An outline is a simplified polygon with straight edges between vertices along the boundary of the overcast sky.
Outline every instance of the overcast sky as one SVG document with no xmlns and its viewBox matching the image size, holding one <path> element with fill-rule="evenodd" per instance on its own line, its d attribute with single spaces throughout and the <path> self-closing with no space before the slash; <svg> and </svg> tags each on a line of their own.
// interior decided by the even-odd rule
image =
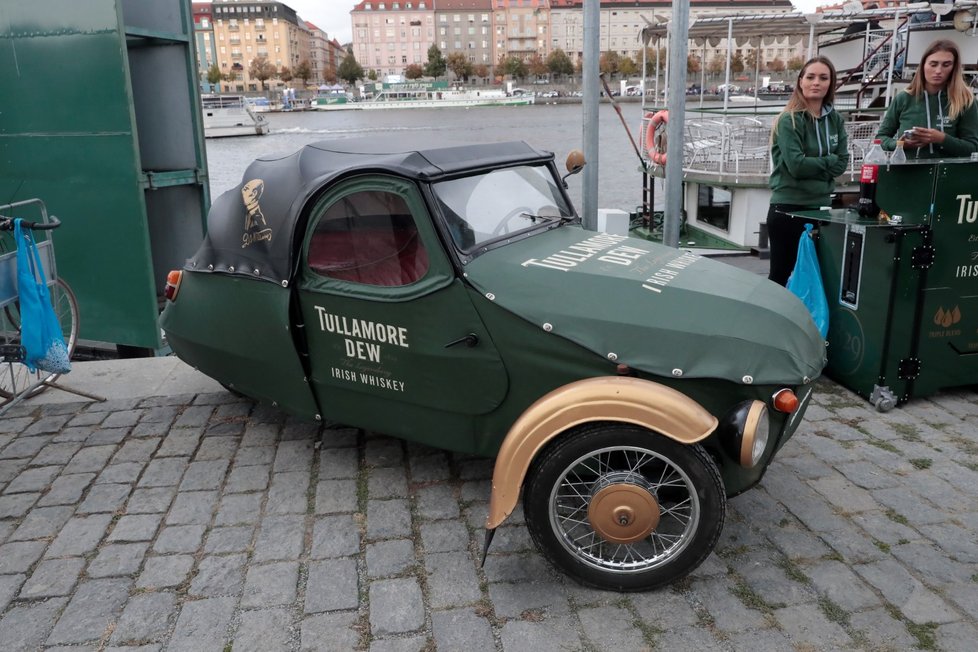
<svg viewBox="0 0 978 652">
<path fill-rule="evenodd" d="M 330 38 L 334 38 L 342 44 L 352 41 L 352 29 L 350 12 L 357 2 L 350 0 L 279 0 L 293 8 L 302 19 L 313 23 L 327 34 Z"/>
</svg>

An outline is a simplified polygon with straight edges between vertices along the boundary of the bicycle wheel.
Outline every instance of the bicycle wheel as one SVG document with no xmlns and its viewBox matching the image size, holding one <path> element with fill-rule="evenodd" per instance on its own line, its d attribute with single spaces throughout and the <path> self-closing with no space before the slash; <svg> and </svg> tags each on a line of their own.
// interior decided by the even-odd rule
<svg viewBox="0 0 978 652">
<path fill-rule="evenodd" d="M 24 363 L 11 362 L 0 365 L 0 406 L 17 396 L 30 386 L 37 385 L 24 396 L 29 398 L 46 390 L 49 382 L 54 382 L 61 374 L 39 371 L 31 372 Z M 70 358 L 75 348 L 78 334 L 78 305 L 75 295 L 66 282 L 59 278 L 50 289 L 51 300 L 57 317 L 61 325 Z M 3 314 L 0 318 L 0 344 L 18 344 L 20 340 L 20 320 L 19 303 L 15 302 L 3 308 Z"/>
</svg>

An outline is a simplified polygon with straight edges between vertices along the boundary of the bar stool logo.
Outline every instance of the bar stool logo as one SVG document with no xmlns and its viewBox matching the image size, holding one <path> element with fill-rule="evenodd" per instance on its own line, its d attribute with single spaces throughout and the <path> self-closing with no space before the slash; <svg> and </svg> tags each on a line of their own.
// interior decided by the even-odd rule
<svg viewBox="0 0 978 652">
<path fill-rule="evenodd" d="M 241 190 L 243 202 L 247 213 L 245 217 L 244 232 L 242 236 L 242 249 L 256 242 L 263 241 L 272 241 L 272 229 L 268 228 L 265 217 L 262 212 L 259 202 L 264 190 L 263 179 L 253 179 L 244 184 Z"/>
<path fill-rule="evenodd" d="M 933 338 L 940 337 L 951 337 L 961 335 L 960 329 L 948 330 L 952 326 L 959 323 L 962 317 L 958 306 L 946 311 L 943 306 L 940 306 L 934 315 L 933 319 L 933 323 L 945 330 L 930 331 L 929 335 Z"/>
</svg>

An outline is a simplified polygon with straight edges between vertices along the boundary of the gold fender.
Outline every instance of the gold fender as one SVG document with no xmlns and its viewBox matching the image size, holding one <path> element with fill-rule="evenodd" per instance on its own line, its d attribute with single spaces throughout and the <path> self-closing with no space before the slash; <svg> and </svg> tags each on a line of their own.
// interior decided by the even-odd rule
<svg viewBox="0 0 978 652">
<path fill-rule="evenodd" d="M 692 444 L 707 438 L 718 425 L 718 420 L 698 403 L 672 388 L 653 382 L 630 377 L 599 377 L 574 382 L 551 391 L 526 409 L 508 431 L 495 461 L 489 509 L 486 528 L 491 530 L 499 526 L 515 508 L 523 481 L 531 462 L 547 443 L 568 429 L 587 422 L 612 421 L 628 423 L 644 427 L 684 444 Z"/>
</svg>

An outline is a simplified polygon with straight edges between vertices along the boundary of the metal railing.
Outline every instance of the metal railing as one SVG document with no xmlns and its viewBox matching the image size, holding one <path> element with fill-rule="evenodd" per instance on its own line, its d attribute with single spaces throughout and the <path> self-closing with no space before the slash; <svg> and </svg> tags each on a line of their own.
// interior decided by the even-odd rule
<svg viewBox="0 0 978 652">
<path fill-rule="evenodd" d="M 749 185 L 766 185 L 772 171 L 770 154 L 771 144 L 771 128 L 776 114 L 736 115 L 717 113 L 713 114 L 688 114 L 683 129 L 683 171 L 686 178 Z M 860 114 L 851 115 L 845 124 L 848 141 L 849 162 L 846 170 L 840 177 L 840 181 L 852 182 L 857 179 L 864 155 L 869 149 L 880 123 L 880 114 Z M 642 153 L 649 169 L 663 168 L 652 162 L 649 133 L 652 113 L 646 113 L 642 123 Z"/>
</svg>

